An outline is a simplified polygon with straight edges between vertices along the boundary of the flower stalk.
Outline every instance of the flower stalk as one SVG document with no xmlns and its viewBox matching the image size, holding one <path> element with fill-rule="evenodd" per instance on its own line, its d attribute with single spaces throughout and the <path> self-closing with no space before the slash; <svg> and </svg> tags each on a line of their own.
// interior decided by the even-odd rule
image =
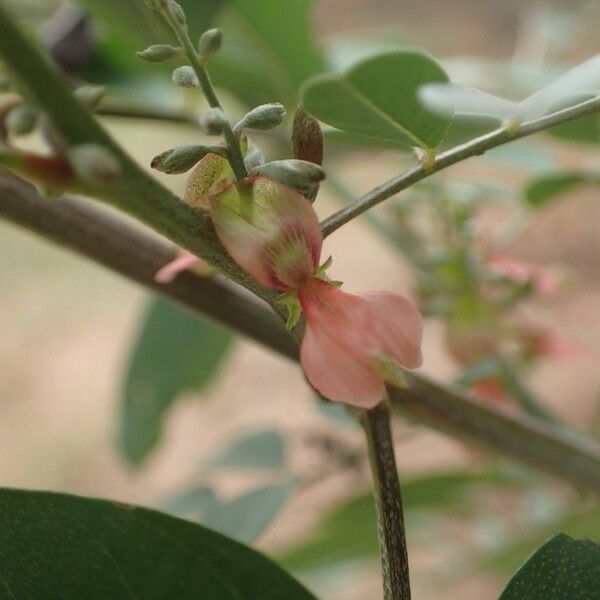
<svg viewBox="0 0 600 600">
<path fill-rule="evenodd" d="M 158 7 L 163 17 L 173 30 L 183 49 L 184 54 L 197 77 L 201 88 L 210 107 L 222 109 L 221 105 L 206 67 L 206 58 L 199 55 L 190 39 L 186 26 L 181 21 L 173 15 L 168 6 L 161 3 Z M 237 179 L 240 180 L 248 176 L 241 150 L 239 141 L 228 121 L 223 123 L 222 133 L 228 147 L 228 160 Z"/>
<path fill-rule="evenodd" d="M 384 600 L 410 600 L 411 596 L 407 547 L 401 493 L 395 457 L 390 421 L 390 411 L 386 402 L 382 402 L 374 408 L 360 412 L 360 420 L 367 439 L 377 513 L 384 596 Z"/>
</svg>

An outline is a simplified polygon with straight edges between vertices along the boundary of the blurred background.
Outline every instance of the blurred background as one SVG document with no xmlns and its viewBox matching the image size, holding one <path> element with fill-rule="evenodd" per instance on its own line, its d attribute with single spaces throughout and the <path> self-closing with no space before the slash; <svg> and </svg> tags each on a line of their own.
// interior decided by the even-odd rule
<svg viewBox="0 0 600 600">
<path fill-rule="evenodd" d="M 0 483 L 4 486 L 63 491 L 153 506 L 200 521 L 258 547 L 287 566 L 323 598 L 353 600 L 378 597 L 380 584 L 374 513 L 362 433 L 341 410 L 316 402 L 296 366 L 249 341 L 232 337 L 209 323 L 192 326 L 187 315 L 151 299 L 143 290 L 97 266 L 0 221 Z M 600 381 L 600 231 L 598 119 L 516 142 L 443 172 L 333 234 L 323 250 L 335 258 L 331 274 L 353 292 L 379 288 L 408 293 L 427 314 L 423 371 L 442 381 L 453 381 L 512 411 L 529 411 L 597 436 Z M 562 71 L 599 52 L 600 3 L 580 1 L 419 0 L 319 0 L 309 15 L 306 2 L 292 1 L 284 22 L 275 9 L 265 17 L 266 39 L 229 1 L 201 3 L 189 13 L 198 32 L 214 23 L 223 27 L 226 43 L 213 72 L 231 116 L 239 116 L 256 103 L 281 100 L 293 112 L 298 86 L 310 70 L 336 70 L 384 49 L 411 47 L 425 50 L 440 61 L 455 81 L 520 99 Z M 589 499 L 565 485 L 412 423 L 396 422 L 397 456 L 405 487 L 414 598 L 493 599 L 528 553 L 557 531 L 600 537 L 600 515 Z M 167 147 L 204 139 L 193 119 L 204 107 L 202 99 L 171 86 L 168 70 L 139 62 L 132 52 L 155 42 L 156 23 L 139 2 L 3 0 L 17 12 L 72 81 L 107 85 L 99 118 L 143 166 Z M 412 156 L 326 132 L 327 185 L 322 188 L 315 207 L 322 218 L 413 163 Z M 261 136 L 255 140 L 269 159 L 284 156 L 289 145 L 283 137 Z M 299 58 L 274 51 L 278 38 L 299 38 L 305 53 Z M 196 379 L 176 371 L 189 358 L 209 364 Z M 158 176 L 167 186 L 182 193 L 186 176 Z M 41 145 L 35 134 L 22 140 L 26 146 Z M 456 142 L 470 134 L 457 128 Z"/>
</svg>

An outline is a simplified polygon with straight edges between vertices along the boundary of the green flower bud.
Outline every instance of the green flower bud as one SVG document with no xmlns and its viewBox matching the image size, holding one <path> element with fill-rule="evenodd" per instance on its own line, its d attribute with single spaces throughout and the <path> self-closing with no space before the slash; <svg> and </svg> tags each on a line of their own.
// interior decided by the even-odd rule
<svg viewBox="0 0 600 600">
<path fill-rule="evenodd" d="M 168 9 L 173 18 L 175 18 L 181 25 L 186 26 L 187 22 L 185 13 L 182 7 L 174 0 L 169 0 Z"/>
<path fill-rule="evenodd" d="M 313 199 L 319 184 L 325 177 L 325 172 L 320 166 L 310 162 L 294 159 L 289 159 L 269 162 L 253 169 L 249 174 L 262 176 L 297 190 L 311 201 Z"/>
<path fill-rule="evenodd" d="M 258 146 L 252 145 L 248 150 L 244 160 L 245 164 L 247 170 L 250 171 L 264 164 L 265 160 L 263 155 Z"/>
<path fill-rule="evenodd" d="M 286 115 L 286 111 L 283 105 L 279 103 L 272 103 L 258 106 L 253 109 L 242 118 L 235 127 L 236 132 L 246 128 L 250 129 L 265 130 L 273 129 L 281 124 Z"/>
<path fill-rule="evenodd" d="M 175 69 L 172 74 L 172 81 L 178 86 L 186 88 L 199 87 L 199 81 L 197 76 L 191 66 L 185 65 L 187 66 L 182 66 Z"/>
<path fill-rule="evenodd" d="M 105 86 L 90 86 L 86 85 L 78 88 L 74 91 L 74 94 L 84 105 L 90 109 L 94 109 L 99 104 L 105 93 Z"/>
<path fill-rule="evenodd" d="M 38 111 L 30 105 L 26 104 L 19 104 L 10 110 L 6 116 L 5 121 L 5 127 L 8 133 L 14 136 L 26 135 L 32 132 L 37 123 L 38 117 Z"/>
<path fill-rule="evenodd" d="M 149 62 L 162 62 L 181 55 L 181 48 L 166 44 L 159 44 L 150 46 L 144 50 L 136 53 L 138 57 Z"/>
<path fill-rule="evenodd" d="M 210 29 L 201 34 L 198 44 L 198 49 L 200 56 L 207 57 L 219 51 L 222 43 L 222 33 L 220 29 Z"/>
<path fill-rule="evenodd" d="M 210 153 L 217 154 L 223 154 L 224 148 L 216 146 L 194 145 L 182 146 L 170 149 L 162 153 L 154 158 L 151 163 L 151 167 L 164 173 L 171 174 L 176 174 L 185 173 L 195 165 L 205 156 Z"/>
<path fill-rule="evenodd" d="M 220 108 L 212 108 L 199 116 L 198 121 L 200 128 L 208 135 L 219 135 L 222 133 L 223 129 L 228 122 L 226 116 Z"/>
<path fill-rule="evenodd" d="M 112 183 L 119 178 L 121 171 L 121 167 L 117 158 L 105 147 L 95 144 L 85 144 L 71 147 L 67 153 L 70 164 L 77 176 L 82 182 L 93 185 L 104 185 Z"/>
</svg>

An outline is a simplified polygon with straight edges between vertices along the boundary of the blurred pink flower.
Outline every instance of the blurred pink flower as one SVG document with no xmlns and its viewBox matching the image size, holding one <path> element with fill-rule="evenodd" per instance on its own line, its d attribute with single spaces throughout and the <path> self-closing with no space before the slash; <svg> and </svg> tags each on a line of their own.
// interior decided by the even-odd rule
<svg viewBox="0 0 600 600">
<path fill-rule="evenodd" d="M 543 297 L 548 297 L 554 295 L 558 291 L 560 283 L 559 277 L 554 271 L 546 267 L 518 260 L 505 256 L 497 256 L 488 262 L 488 267 L 497 274 L 502 275 L 511 279 L 518 283 L 524 284 L 531 282 L 536 294 Z"/>
</svg>

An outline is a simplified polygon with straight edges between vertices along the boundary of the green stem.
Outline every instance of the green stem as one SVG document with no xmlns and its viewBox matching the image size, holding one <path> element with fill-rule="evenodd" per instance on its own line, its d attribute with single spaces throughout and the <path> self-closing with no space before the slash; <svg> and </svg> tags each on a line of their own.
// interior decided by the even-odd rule
<svg viewBox="0 0 600 600">
<path fill-rule="evenodd" d="M 140 231 L 108 224 L 100 215 L 85 211 L 82 207 L 75 213 L 71 204 L 60 201 L 50 202 L 40 197 L 32 186 L 0 170 L 0 215 L 46 238 L 77 251 L 137 282 L 162 294 L 196 313 L 207 314 L 226 326 L 246 334 L 285 357 L 298 360 L 298 347 L 285 330 L 282 322 L 265 306 L 257 306 L 238 290 L 213 286 L 204 279 L 183 273 L 171 284 L 159 287 L 154 280 L 155 272 L 173 256 L 151 236 Z M 454 388 L 444 386 L 416 373 L 404 372 L 410 388 L 402 390 L 387 389 L 393 409 L 401 411 L 409 418 L 450 435 L 540 469 L 583 488 L 600 493 L 600 449 L 597 443 L 581 434 L 577 436 L 531 417 L 508 414 L 500 409 L 487 406 Z M 71 219 L 77 214 L 82 217 L 76 223 Z M 225 305 L 234 309 L 221 310 Z"/>
<path fill-rule="evenodd" d="M 410 600 L 411 596 L 410 587 L 408 557 L 400 486 L 395 459 L 389 409 L 384 402 L 372 409 L 361 412 L 361 421 L 367 440 L 369 457 L 373 479 L 378 521 L 378 527 L 384 594 L 385 600 Z"/>
<path fill-rule="evenodd" d="M 360 198 L 349 204 L 323 221 L 322 226 L 323 236 L 326 237 L 343 225 L 390 197 L 437 172 L 473 156 L 480 155 L 493 148 L 520 138 L 525 137 L 571 120 L 600 112 L 600 96 L 587 101 L 536 120 L 522 124 L 517 133 L 513 135 L 503 128 L 474 139 L 439 154 L 430 165 L 416 165 L 404 173 L 378 186 Z"/>
<path fill-rule="evenodd" d="M 221 105 L 205 65 L 205 60 L 200 57 L 191 41 L 188 33 L 186 27 L 171 15 L 168 8 L 162 6 L 161 10 L 163 17 L 173 30 L 184 50 L 185 54 L 199 81 L 202 90 L 210 107 L 223 109 Z M 223 133 L 228 149 L 228 156 L 233 172 L 239 181 L 247 176 L 247 171 L 241 151 L 239 141 L 232 129 L 228 121 L 223 128 Z"/>
</svg>

